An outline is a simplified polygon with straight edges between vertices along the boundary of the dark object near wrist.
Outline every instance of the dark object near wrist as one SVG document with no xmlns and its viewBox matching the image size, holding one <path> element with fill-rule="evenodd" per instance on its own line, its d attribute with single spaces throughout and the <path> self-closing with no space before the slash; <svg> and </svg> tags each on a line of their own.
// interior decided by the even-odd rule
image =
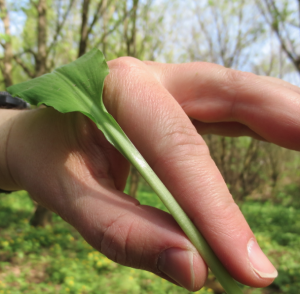
<svg viewBox="0 0 300 294">
<path fill-rule="evenodd" d="M 30 107 L 29 104 L 22 100 L 23 99 L 13 97 L 7 92 L 0 92 L 0 108 L 9 109 L 25 109 Z"/>
<path fill-rule="evenodd" d="M 26 109 L 30 107 L 30 105 L 21 99 L 13 97 L 7 92 L 1 92 L 0 90 L 0 109 Z M 0 193 L 10 193 L 13 191 L 8 191 L 0 189 Z"/>
<path fill-rule="evenodd" d="M 14 192 L 12 191 L 8 191 L 0 189 L 0 193 L 4 193 L 7 194 Z"/>
</svg>

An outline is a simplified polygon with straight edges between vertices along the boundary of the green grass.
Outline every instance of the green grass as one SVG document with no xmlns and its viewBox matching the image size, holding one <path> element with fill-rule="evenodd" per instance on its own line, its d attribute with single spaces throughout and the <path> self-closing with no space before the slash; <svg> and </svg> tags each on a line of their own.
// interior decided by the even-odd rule
<svg viewBox="0 0 300 294">
<path fill-rule="evenodd" d="M 300 209 L 273 204 L 269 202 L 264 203 L 246 202 L 241 208 L 247 220 L 254 232 L 260 245 L 276 267 L 279 273 L 278 277 L 273 284 L 273 289 L 280 289 L 281 293 L 298 294 L 300 287 Z"/>
<path fill-rule="evenodd" d="M 190 292 L 174 285 L 148 272 L 124 267 L 113 262 L 95 250 L 83 240 L 76 230 L 55 215 L 53 221 L 53 225 L 45 228 L 35 228 L 29 225 L 28 221 L 34 211 L 34 207 L 26 192 L 21 191 L 7 195 L 0 194 L 0 294 L 43 293 L 59 293 L 94 294 L 130 293 L 134 294 L 145 293 L 161 294 L 166 293 L 181 294 Z M 204 289 L 197 293 L 206 294 L 212 291 Z"/>
<path fill-rule="evenodd" d="M 124 267 L 114 263 L 96 251 L 83 240 L 76 230 L 55 215 L 53 219 L 53 225 L 45 228 L 35 228 L 29 225 L 29 220 L 34 210 L 33 204 L 26 192 L 20 191 L 8 195 L 0 194 L 0 294 L 43 293 L 91 293 L 112 294 L 116 293 L 167 294 L 186 294 L 190 292 L 174 285 L 148 272 Z M 293 294 L 299 293 L 300 285 L 300 209 L 267 202 L 262 203 L 247 201 L 240 207 L 262 247 L 279 270 L 279 276 L 271 287 L 264 290 L 258 289 L 245 289 L 244 292 L 248 294 L 286 293 Z M 157 196 L 150 192 L 146 185 L 141 186 L 138 197 L 142 204 L 163 208 Z M 212 293 L 211 289 L 204 289 L 198 292 L 204 294 Z"/>
</svg>

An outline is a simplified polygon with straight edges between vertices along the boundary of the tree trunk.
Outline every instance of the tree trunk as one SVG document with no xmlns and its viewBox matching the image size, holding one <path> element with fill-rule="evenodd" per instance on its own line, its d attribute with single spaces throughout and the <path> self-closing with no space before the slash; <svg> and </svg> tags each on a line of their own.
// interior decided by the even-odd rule
<svg viewBox="0 0 300 294">
<path fill-rule="evenodd" d="M 47 59 L 47 13 L 46 15 L 47 9 L 47 5 L 46 0 L 40 0 L 37 5 L 38 17 L 38 50 L 35 67 L 36 67 L 36 77 L 44 74 L 47 73 L 47 67 L 46 63 Z"/>
<path fill-rule="evenodd" d="M 35 227 L 39 227 L 37 226 L 44 227 L 52 223 L 52 212 L 42 206 L 38 205 L 37 204 L 36 210 L 34 214 L 30 220 L 30 224 Z"/>
<path fill-rule="evenodd" d="M 82 9 L 82 19 L 80 35 L 80 41 L 79 46 L 78 57 L 82 56 L 86 51 L 87 46 L 88 32 L 88 14 L 89 10 L 90 0 L 83 0 Z"/>
<path fill-rule="evenodd" d="M 139 181 L 140 175 L 137 169 L 133 166 L 131 166 L 131 170 L 130 175 L 131 175 L 130 180 L 129 195 L 133 197 L 133 198 L 137 198 L 137 194 Z"/>
<path fill-rule="evenodd" d="M 3 68 L 1 68 L 4 80 L 4 83 L 6 88 L 12 85 L 12 56 L 13 58 L 12 51 L 12 47 L 10 29 L 10 23 L 9 16 L 7 11 L 6 4 L 5 0 L 0 0 L 0 5 L 1 17 L 2 21 L 3 21 L 5 34 L 7 38 L 4 44 L 3 45 L 4 53 L 3 64 Z"/>
</svg>

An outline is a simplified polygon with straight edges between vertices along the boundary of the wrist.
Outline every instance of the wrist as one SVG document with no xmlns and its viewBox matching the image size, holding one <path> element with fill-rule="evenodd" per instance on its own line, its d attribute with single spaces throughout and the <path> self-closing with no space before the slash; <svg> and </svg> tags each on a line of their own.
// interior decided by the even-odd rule
<svg viewBox="0 0 300 294">
<path fill-rule="evenodd" d="M 11 137 L 12 129 L 16 121 L 21 114 L 22 116 L 25 111 L 19 110 L 12 110 L 0 109 L 0 189 L 11 191 L 21 189 L 15 181 L 13 177 L 9 163 L 8 155 L 10 147 L 10 141 Z"/>
<path fill-rule="evenodd" d="M 53 149 L 54 136 L 58 134 L 58 130 L 52 126 L 56 125 L 57 120 L 55 116 L 56 112 L 53 110 L 50 116 L 51 109 L 40 108 L 34 110 L 20 111 L 14 118 L 11 125 L 6 146 L 6 157 L 7 167 L 10 177 L 10 182 L 14 185 L 9 189 L 18 190 L 31 190 L 36 184 L 37 179 L 45 179 L 44 172 L 50 169 L 44 167 L 52 163 L 48 161 L 48 156 L 52 153 Z M 50 133 L 54 133 L 53 137 Z"/>
<path fill-rule="evenodd" d="M 68 156 L 68 135 L 71 131 L 66 130 L 66 124 L 69 123 L 71 129 L 74 123 L 74 119 L 70 118 L 68 123 L 68 115 L 64 115 L 51 108 L 41 108 L 33 110 L 21 111 L 14 117 L 6 147 L 6 159 L 11 183 L 10 190 L 25 190 L 30 192 L 31 197 L 39 203 L 43 202 L 39 197 L 45 194 L 45 190 L 51 190 L 60 191 L 60 183 L 62 176 L 59 175 L 60 171 L 64 169 L 64 165 L 65 161 Z M 3 190 L 8 190 L 8 187 L 0 186 Z"/>
</svg>

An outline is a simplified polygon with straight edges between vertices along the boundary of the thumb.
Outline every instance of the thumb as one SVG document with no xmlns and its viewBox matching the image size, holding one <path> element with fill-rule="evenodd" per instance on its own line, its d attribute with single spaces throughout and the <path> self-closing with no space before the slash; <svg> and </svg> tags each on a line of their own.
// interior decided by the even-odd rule
<svg viewBox="0 0 300 294">
<path fill-rule="evenodd" d="M 181 286 L 191 291 L 199 290 L 203 286 L 207 276 L 207 269 L 206 265 L 194 247 L 189 241 L 171 216 L 167 213 L 152 207 L 139 205 L 138 201 L 125 194 L 114 189 L 99 187 L 98 183 L 93 184 L 89 181 L 86 192 L 81 188 L 81 195 L 72 206 L 77 208 L 71 212 L 72 216 L 68 218 L 69 221 L 93 247 L 105 255 L 112 260 L 120 264 L 131 267 L 150 271 L 159 276 L 173 283 Z"/>
</svg>

